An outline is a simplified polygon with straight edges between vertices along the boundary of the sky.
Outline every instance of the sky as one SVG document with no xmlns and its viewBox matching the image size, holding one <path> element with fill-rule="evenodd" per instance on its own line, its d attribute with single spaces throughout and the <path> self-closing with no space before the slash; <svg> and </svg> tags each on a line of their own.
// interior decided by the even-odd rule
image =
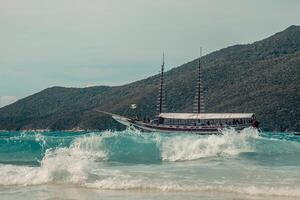
<svg viewBox="0 0 300 200">
<path fill-rule="evenodd" d="M 291 25 L 300 25 L 300 0 L 294 0 L 134 0 L 13 0 L 0 0 L 0 107 L 49 87 L 55 86 L 76 87 L 87 87 L 97 85 L 119 85 L 142 79 L 158 73 L 161 62 L 163 51 L 166 55 L 166 70 L 170 69 L 192 60 L 199 56 L 199 47 L 202 46 L 204 54 L 232 45 L 250 43 L 267 37 L 286 28 Z"/>
</svg>

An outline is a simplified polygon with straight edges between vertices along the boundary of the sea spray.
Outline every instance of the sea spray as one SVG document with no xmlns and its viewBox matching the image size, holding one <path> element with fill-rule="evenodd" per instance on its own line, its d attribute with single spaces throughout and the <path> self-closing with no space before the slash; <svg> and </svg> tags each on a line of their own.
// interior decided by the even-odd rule
<svg viewBox="0 0 300 200">
<path fill-rule="evenodd" d="M 236 155 L 242 152 L 247 151 L 252 151 L 248 139 L 257 138 L 258 134 L 255 130 L 251 129 L 244 129 L 241 133 L 237 134 L 233 129 L 228 129 L 223 132 L 223 135 L 197 136 L 199 135 L 181 135 L 175 136 L 166 140 L 162 141 L 162 156 L 163 160 L 173 161 L 184 160 L 193 160 L 208 157 L 215 156 Z"/>
<path fill-rule="evenodd" d="M 65 133 L 61 132 L 49 133 L 17 132 L 0 136 L 0 185 L 4 186 L 23 185 L 36 185 L 51 184 L 76 185 L 77 187 L 116 190 L 141 190 L 184 191 L 195 192 L 207 191 L 265 195 L 272 195 L 288 197 L 300 197 L 299 184 L 300 174 L 299 167 L 300 143 L 293 138 L 289 137 L 283 139 L 272 138 L 272 134 L 260 134 L 253 129 L 246 129 L 239 133 L 229 129 L 224 131 L 222 135 L 203 136 L 187 134 L 176 134 L 144 133 L 127 130 L 119 132 L 110 131 L 89 133 Z M 31 162 L 35 162 L 34 166 Z"/>
</svg>

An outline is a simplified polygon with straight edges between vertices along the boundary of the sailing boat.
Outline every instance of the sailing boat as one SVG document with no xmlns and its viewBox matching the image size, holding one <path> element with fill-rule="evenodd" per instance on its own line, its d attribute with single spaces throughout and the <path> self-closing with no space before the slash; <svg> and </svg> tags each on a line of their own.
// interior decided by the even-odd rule
<svg viewBox="0 0 300 200">
<path fill-rule="evenodd" d="M 163 61 L 161 66 L 158 102 L 157 109 L 158 113 L 156 118 L 152 120 L 142 120 L 135 118 L 130 118 L 102 111 L 101 112 L 112 116 L 112 118 L 125 126 L 143 131 L 156 132 L 161 132 L 174 133 L 179 132 L 192 133 L 204 135 L 217 134 L 221 134 L 223 129 L 232 128 L 238 131 L 249 127 L 258 128 L 259 122 L 257 121 L 254 113 L 209 113 L 205 112 L 205 106 L 202 83 L 201 60 L 201 48 L 200 50 L 200 55 L 198 65 L 198 77 L 193 112 L 194 113 L 171 113 L 165 112 L 166 108 L 165 104 L 164 87 L 164 71 L 165 63 L 163 54 Z"/>
</svg>

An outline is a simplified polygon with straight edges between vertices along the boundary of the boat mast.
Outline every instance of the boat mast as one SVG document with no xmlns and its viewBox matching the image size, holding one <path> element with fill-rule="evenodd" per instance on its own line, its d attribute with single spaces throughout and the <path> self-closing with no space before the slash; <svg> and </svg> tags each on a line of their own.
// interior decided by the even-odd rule
<svg viewBox="0 0 300 200">
<path fill-rule="evenodd" d="M 160 79 L 159 92 L 158 99 L 158 103 L 157 108 L 158 114 L 162 113 L 165 109 L 164 94 L 164 68 L 165 64 L 164 59 L 164 52 L 163 54 L 163 61 L 161 66 Z"/>
<path fill-rule="evenodd" d="M 198 77 L 196 91 L 194 106 L 194 112 L 197 113 L 204 113 L 205 111 L 204 98 L 203 93 L 202 80 L 201 65 L 202 49 L 200 46 L 200 54 L 198 64 Z"/>
</svg>

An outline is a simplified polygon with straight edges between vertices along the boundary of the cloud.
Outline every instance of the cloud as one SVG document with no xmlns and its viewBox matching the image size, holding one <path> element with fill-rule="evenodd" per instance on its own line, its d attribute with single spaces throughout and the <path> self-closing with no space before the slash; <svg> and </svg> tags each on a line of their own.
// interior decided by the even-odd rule
<svg viewBox="0 0 300 200">
<path fill-rule="evenodd" d="M 18 99 L 17 97 L 13 96 L 0 96 L 0 108 L 13 103 L 17 101 Z"/>
</svg>

